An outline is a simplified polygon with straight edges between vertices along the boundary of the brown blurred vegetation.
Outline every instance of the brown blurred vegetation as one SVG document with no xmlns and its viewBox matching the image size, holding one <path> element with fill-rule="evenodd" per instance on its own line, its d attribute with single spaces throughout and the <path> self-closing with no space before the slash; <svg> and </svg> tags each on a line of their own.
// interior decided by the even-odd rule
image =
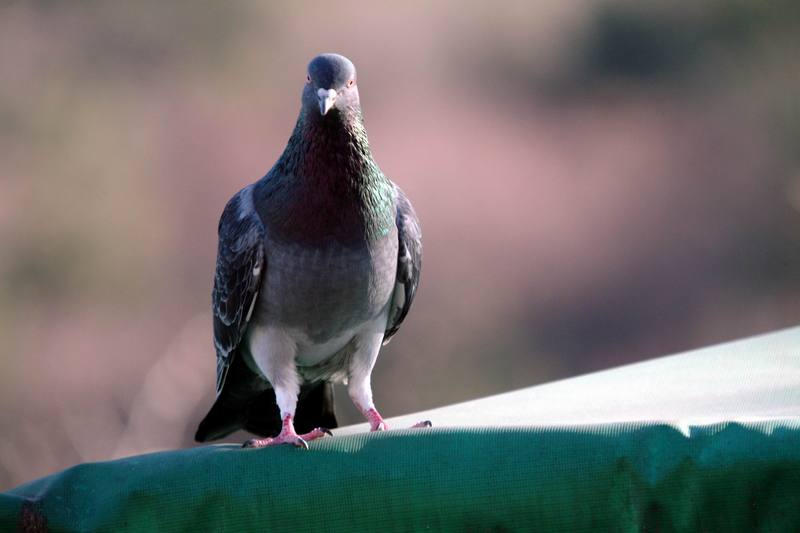
<svg viewBox="0 0 800 533">
<path fill-rule="evenodd" d="M 190 435 L 215 394 L 209 304 L 218 217 L 229 196 L 265 173 L 283 148 L 296 118 L 306 62 L 319 51 L 339 51 L 355 60 L 372 147 L 383 170 L 409 193 L 423 221 L 426 266 L 417 303 L 399 336 L 383 353 L 373 377 L 377 401 L 387 416 L 440 405 L 796 324 L 800 307 L 800 70 L 800 10 L 797 3 L 721 0 L 640 3 L 619 1 L 398 4 L 339 2 L 325 9 L 314 3 L 202 2 L 3 2 L 0 16 L 0 490 L 79 462 L 192 444 Z M 343 422 L 359 420 L 340 394 Z"/>
</svg>

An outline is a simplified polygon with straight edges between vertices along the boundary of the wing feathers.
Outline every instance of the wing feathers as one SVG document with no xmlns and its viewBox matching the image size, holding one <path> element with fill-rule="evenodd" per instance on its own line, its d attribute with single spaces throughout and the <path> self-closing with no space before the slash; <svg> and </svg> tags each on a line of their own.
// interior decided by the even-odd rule
<svg viewBox="0 0 800 533">
<path fill-rule="evenodd" d="M 214 337 L 217 356 L 217 393 L 221 391 L 231 359 L 242 339 L 254 309 L 264 269 L 265 260 L 263 242 L 264 229 L 258 214 L 252 209 L 251 190 L 249 186 L 233 197 L 224 210 L 219 225 L 219 245 L 212 297 L 212 305 L 214 317 Z"/>
<path fill-rule="evenodd" d="M 392 303 L 392 308 L 383 343 L 388 343 L 393 335 L 397 332 L 411 307 L 419 283 L 422 259 L 422 243 L 421 232 L 417 216 L 410 202 L 401 189 L 396 187 L 397 196 L 396 203 L 397 212 L 396 219 L 399 243 L 395 294 Z"/>
</svg>

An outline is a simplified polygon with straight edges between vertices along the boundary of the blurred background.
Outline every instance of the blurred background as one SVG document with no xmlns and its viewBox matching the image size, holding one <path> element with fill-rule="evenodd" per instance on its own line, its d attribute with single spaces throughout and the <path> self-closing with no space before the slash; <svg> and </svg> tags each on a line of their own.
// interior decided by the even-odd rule
<svg viewBox="0 0 800 533">
<path fill-rule="evenodd" d="M 192 432 L 214 399 L 215 362 L 211 334 L 210 301 L 218 218 L 229 196 L 266 173 L 284 147 L 296 119 L 307 61 L 318 52 L 338 51 L 356 62 L 366 122 L 375 156 L 385 172 L 407 191 L 424 223 L 425 263 L 419 297 L 399 336 L 384 350 L 373 376 L 377 405 L 389 416 L 487 395 L 794 325 L 800 309 L 800 3 L 787 1 L 711 0 L 639 2 L 550 0 L 469 4 L 457 1 L 364 4 L 342 0 L 332 4 L 229 1 L 41 2 L 3 1 L 0 20 L 0 490 L 79 462 L 192 445 Z M 360 421 L 344 394 L 338 394 L 342 423 Z"/>
</svg>

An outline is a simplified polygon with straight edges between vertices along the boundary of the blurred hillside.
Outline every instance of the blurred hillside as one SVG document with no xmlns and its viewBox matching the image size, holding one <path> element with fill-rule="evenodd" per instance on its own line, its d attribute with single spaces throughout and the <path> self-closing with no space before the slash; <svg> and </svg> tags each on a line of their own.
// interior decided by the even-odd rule
<svg viewBox="0 0 800 533">
<path fill-rule="evenodd" d="M 384 350 L 373 377 L 377 403 L 388 416 L 516 388 L 796 324 L 800 315 L 800 81 L 795 59 L 800 42 L 800 7 L 787 1 L 713 0 L 641 3 L 613 0 L 516 2 L 469 6 L 453 1 L 366 6 L 344 0 L 328 12 L 311 3 L 207 2 L 39 2 L 3 2 L 0 14 L 0 372 L 0 490 L 77 462 L 190 445 L 192 433 L 214 396 L 214 361 L 209 308 L 218 216 L 231 194 L 264 174 L 282 150 L 294 124 L 307 63 L 317 52 L 338 51 L 354 59 L 372 148 L 382 168 L 414 200 L 425 233 L 425 269 L 416 305 L 397 338 Z M 344 424 L 359 420 L 343 394 L 339 396 Z"/>
</svg>

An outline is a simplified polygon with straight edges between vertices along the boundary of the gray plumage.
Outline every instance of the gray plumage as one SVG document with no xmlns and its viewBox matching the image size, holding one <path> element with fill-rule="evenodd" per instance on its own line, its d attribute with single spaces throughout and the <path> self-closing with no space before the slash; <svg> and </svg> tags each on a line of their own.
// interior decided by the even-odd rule
<svg viewBox="0 0 800 533">
<path fill-rule="evenodd" d="M 422 255 L 421 235 L 418 219 L 406 195 L 382 173 L 372 157 L 362 119 L 353 64 L 336 54 L 324 54 L 311 61 L 299 119 L 283 155 L 263 179 L 242 189 L 227 204 L 220 219 L 218 256 L 213 291 L 214 337 L 217 356 L 217 401 L 196 432 L 197 441 L 219 438 L 241 427 L 259 435 L 275 435 L 289 416 L 301 432 L 319 426 L 335 427 L 330 382 L 344 382 L 356 406 L 372 421 L 375 414 L 369 378 L 381 345 L 395 335 L 412 305 L 419 281 Z"/>
</svg>

